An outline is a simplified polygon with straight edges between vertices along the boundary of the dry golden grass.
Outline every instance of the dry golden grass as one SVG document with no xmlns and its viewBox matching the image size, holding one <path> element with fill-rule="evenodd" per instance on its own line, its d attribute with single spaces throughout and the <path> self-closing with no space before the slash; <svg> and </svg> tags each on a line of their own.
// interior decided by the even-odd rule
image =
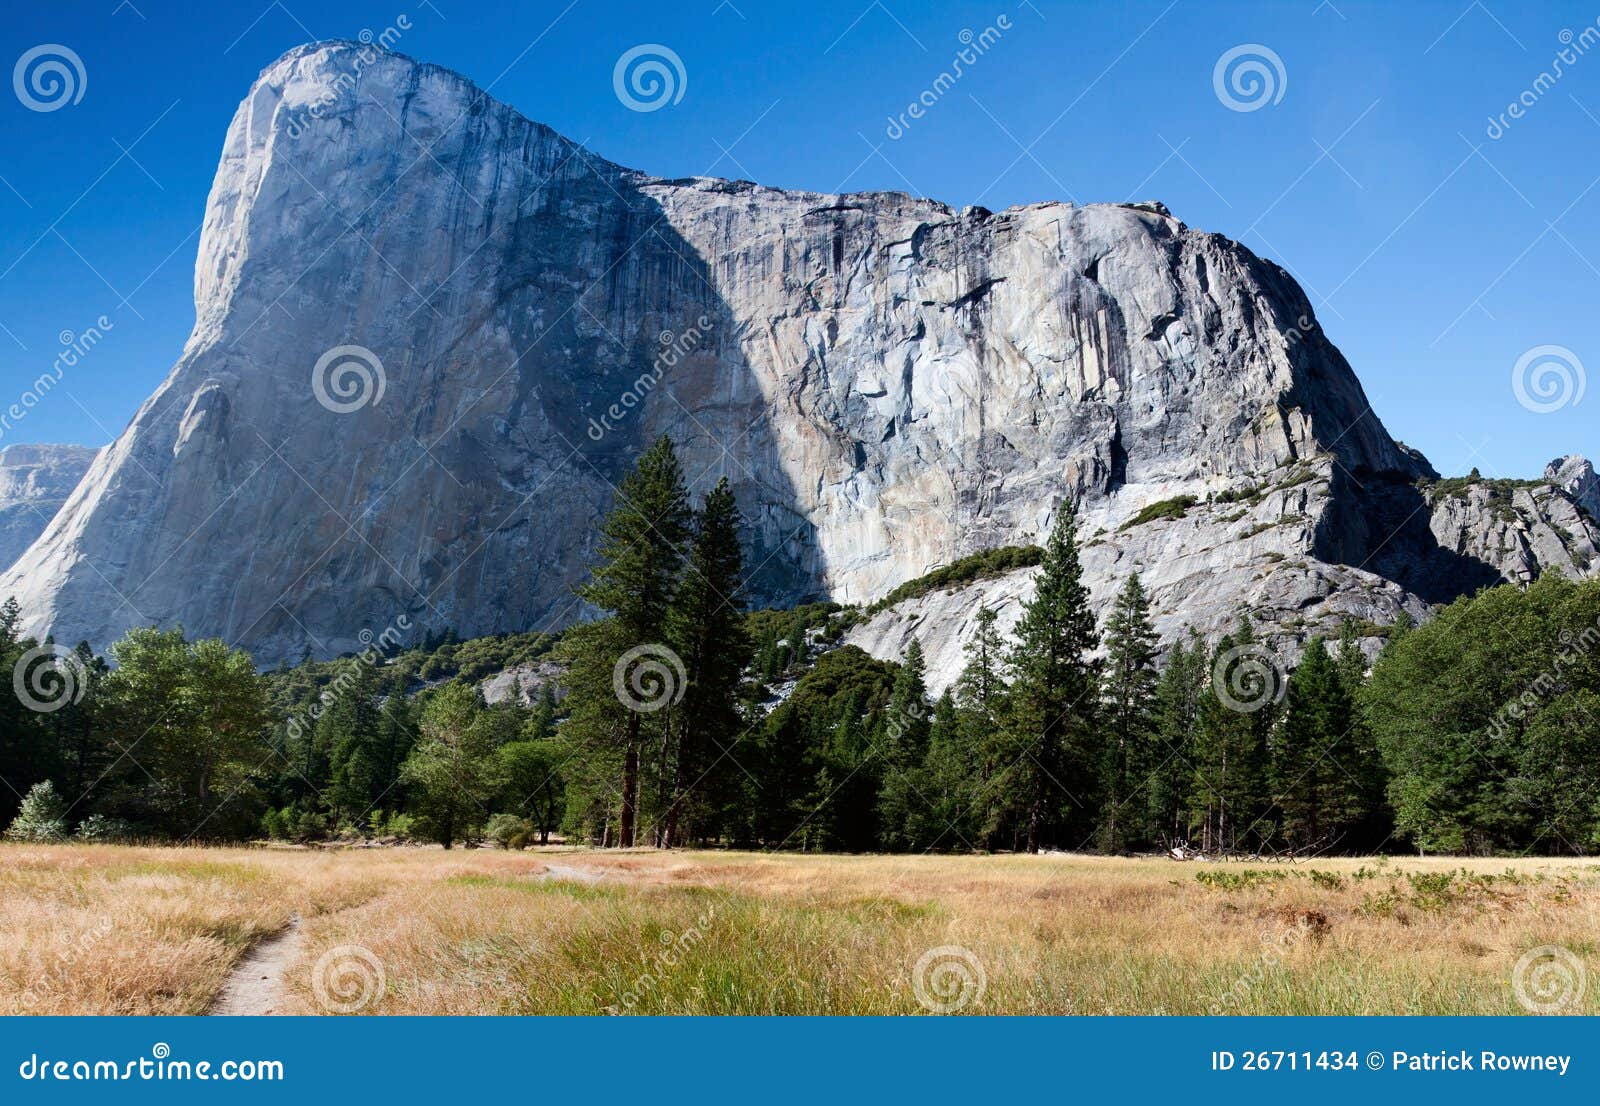
<svg viewBox="0 0 1600 1106">
<path fill-rule="evenodd" d="M 1536 946 L 1559 945 L 1590 967 L 1600 966 L 1600 866 L 1578 861 L 1336 860 L 1270 868 L 1282 878 L 1242 877 L 1266 865 L 1205 865 L 1089 857 L 832 857 L 714 853 L 443 850 L 312 851 L 0 845 L 0 1010 L 39 1013 L 204 1013 L 245 948 L 300 914 L 299 947 L 286 971 L 291 1013 L 349 1009 L 385 1014 L 801 1013 L 856 1014 L 920 1013 L 915 966 L 931 948 L 957 945 L 971 957 L 950 971 L 922 972 L 924 996 L 966 999 L 962 1012 L 1037 1014 L 1520 1014 L 1511 979 L 1517 960 Z M 1565 1011 L 1600 1014 L 1600 983 Z M 958 985 L 982 972 L 983 990 Z"/>
</svg>

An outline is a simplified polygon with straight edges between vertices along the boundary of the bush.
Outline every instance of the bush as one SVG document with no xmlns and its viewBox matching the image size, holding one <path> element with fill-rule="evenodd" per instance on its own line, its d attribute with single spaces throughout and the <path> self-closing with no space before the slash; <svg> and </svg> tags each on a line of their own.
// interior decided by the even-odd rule
<svg viewBox="0 0 1600 1106">
<path fill-rule="evenodd" d="M 283 814 L 273 808 L 268 808 L 261 818 L 261 828 L 264 835 L 271 839 L 280 840 L 289 836 Z"/>
<path fill-rule="evenodd" d="M 82 822 L 77 829 L 75 835 L 78 839 L 88 842 L 124 842 L 132 840 L 135 835 L 134 827 L 128 822 L 96 813 L 91 815 Z"/>
<path fill-rule="evenodd" d="M 416 831 L 413 817 L 407 813 L 395 812 L 389 816 L 384 825 L 384 835 L 404 840 L 409 840 L 414 838 Z"/>
<path fill-rule="evenodd" d="M 42 842 L 59 841 L 66 837 L 66 809 L 50 781 L 46 780 L 33 786 L 23 800 L 16 817 L 6 832 L 6 838 L 19 841 Z"/>
<path fill-rule="evenodd" d="M 982 579 L 992 578 L 1018 569 L 1036 566 L 1042 562 L 1044 550 L 1038 546 L 1006 546 L 991 549 L 965 557 L 898 586 L 867 609 L 867 613 L 874 613 L 910 599 L 918 598 L 939 589 L 957 587 Z"/>
<path fill-rule="evenodd" d="M 327 836 L 328 826 L 326 816 L 310 811 L 300 813 L 293 823 L 292 837 L 296 840 L 302 842 L 313 840 L 319 840 Z"/>
<path fill-rule="evenodd" d="M 1147 505 L 1120 527 L 1119 532 L 1161 519 L 1181 519 L 1185 517 L 1187 510 L 1197 505 L 1199 499 L 1192 495 L 1183 495 Z"/>
<path fill-rule="evenodd" d="M 502 848 L 509 848 L 513 838 L 520 835 L 525 838 L 529 830 L 528 822 L 519 816 L 508 813 L 498 813 L 490 817 L 483 833 L 487 839 Z"/>
</svg>

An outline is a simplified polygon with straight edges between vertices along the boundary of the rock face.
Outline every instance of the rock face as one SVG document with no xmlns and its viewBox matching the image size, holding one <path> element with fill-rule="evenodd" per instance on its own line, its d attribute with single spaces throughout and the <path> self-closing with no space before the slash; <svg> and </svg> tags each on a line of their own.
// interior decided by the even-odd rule
<svg viewBox="0 0 1600 1106">
<path fill-rule="evenodd" d="M 0 565 L 9 566 L 41 535 L 88 470 L 98 452 L 95 448 L 74 445 L 20 444 L 0 448 Z"/>
<path fill-rule="evenodd" d="M 417 625 L 469 634 L 558 627 L 584 615 L 572 593 L 590 561 L 593 530 L 630 458 L 657 433 L 672 434 L 696 494 L 727 475 L 747 516 L 752 595 L 771 604 L 820 595 L 858 602 L 975 550 L 1040 540 L 1065 497 L 1081 500 L 1091 577 L 1104 596 L 1135 566 L 1148 575 L 1163 628 L 1221 626 L 1244 600 L 1293 636 L 1346 610 L 1381 621 L 1503 574 L 1550 565 L 1562 533 L 1595 536 L 1559 487 L 1530 503 L 1556 537 L 1529 529 L 1514 558 L 1482 512 L 1429 527 L 1428 463 L 1389 438 L 1293 279 L 1235 242 L 1186 227 L 1158 204 L 956 209 L 899 194 L 821 195 L 704 178 L 665 180 L 615 166 L 493 100 L 456 74 L 371 48 L 333 42 L 296 49 L 265 70 L 233 118 L 207 208 L 195 277 L 196 328 L 171 374 L 0 587 L 18 594 L 33 628 L 104 644 L 135 623 L 176 623 L 250 647 L 262 661 L 342 652 L 404 612 Z M 1182 517 L 1130 525 L 1142 508 L 1185 495 L 1199 502 Z"/>
<path fill-rule="evenodd" d="M 1544 475 L 1546 480 L 1559 488 L 1588 514 L 1591 520 L 1600 520 L 1600 480 L 1592 464 L 1582 456 L 1570 455 L 1555 460 L 1546 466 Z"/>
</svg>

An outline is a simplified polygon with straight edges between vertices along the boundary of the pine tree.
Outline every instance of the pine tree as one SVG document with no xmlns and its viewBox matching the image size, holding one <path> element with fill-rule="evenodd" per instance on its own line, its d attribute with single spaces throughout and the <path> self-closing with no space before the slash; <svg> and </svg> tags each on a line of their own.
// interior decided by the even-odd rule
<svg viewBox="0 0 1600 1106">
<path fill-rule="evenodd" d="M 1385 797 L 1387 775 L 1372 728 L 1363 713 L 1363 692 L 1367 682 L 1367 663 L 1353 622 L 1346 618 L 1342 626 L 1336 661 L 1339 682 L 1347 712 L 1342 722 L 1344 735 L 1338 750 L 1340 763 L 1352 776 L 1358 797 L 1358 809 L 1352 818 L 1350 847 L 1373 848 L 1388 840 L 1392 832 L 1392 820 L 1388 815 Z"/>
<path fill-rule="evenodd" d="M 664 648 L 667 618 L 683 560 L 682 545 L 689 533 L 691 517 L 682 471 L 669 438 L 662 436 L 642 455 L 635 468 L 619 485 L 613 510 L 602 524 L 599 561 L 579 595 L 610 614 L 615 632 L 586 639 L 605 653 L 589 659 L 603 669 L 608 661 L 613 672 L 627 651 L 644 648 L 653 652 Z M 645 710 L 631 702 L 621 729 L 620 809 L 617 844 L 630 848 L 635 842 Z M 669 686 L 665 690 L 669 699 L 680 689 Z M 594 681 L 588 682 L 584 690 L 594 692 Z"/>
<path fill-rule="evenodd" d="M 1288 682 L 1287 713 L 1272 755 L 1273 796 L 1282 821 L 1282 830 L 1291 847 L 1300 850 L 1324 845 L 1361 813 L 1361 798 L 1357 784 L 1339 761 L 1340 747 L 1347 738 L 1351 706 L 1339 679 L 1339 671 L 1322 638 L 1314 637 L 1307 645 L 1299 666 Z"/>
<path fill-rule="evenodd" d="M 927 804 L 925 795 L 928 785 L 924 775 L 931 725 L 925 678 L 925 661 L 919 641 L 913 636 L 897 673 L 885 715 L 882 742 L 879 752 L 883 767 L 883 784 L 877 799 L 881 843 L 888 849 L 914 848 L 918 845 Z"/>
<path fill-rule="evenodd" d="M 1157 763 L 1150 769 L 1147 807 L 1150 829 L 1154 840 L 1177 840 L 1187 838 L 1189 798 L 1194 777 L 1199 706 L 1208 678 L 1208 659 L 1204 643 L 1190 630 L 1188 649 L 1182 639 L 1172 645 L 1155 691 L 1155 730 L 1152 754 Z"/>
<path fill-rule="evenodd" d="M 14 840 L 36 842 L 58 841 L 66 836 L 66 806 L 57 794 L 51 782 L 47 780 L 34 785 L 22 800 L 18 813 L 6 832 L 6 837 Z"/>
<path fill-rule="evenodd" d="M 381 719 L 375 696 L 375 682 L 370 665 L 358 657 L 345 661 L 329 688 L 331 701 L 317 722 L 317 742 L 328 754 L 329 778 L 322 795 L 336 826 L 359 821 L 371 807 L 378 794 L 379 756 L 376 749 Z"/>
<path fill-rule="evenodd" d="M 976 613 L 974 634 L 963 647 L 967 661 L 954 687 L 954 705 L 958 732 L 957 744 L 970 757 L 974 772 L 965 791 L 964 817 L 974 836 L 990 847 L 1000 831 L 1004 808 L 996 779 L 997 768 L 1009 752 L 1010 740 L 1004 728 L 1008 713 L 1004 642 L 997 628 L 997 612 L 984 606 Z"/>
<path fill-rule="evenodd" d="M 1075 507 L 1064 501 L 1046 546 L 1033 598 L 1025 605 L 1008 661 L 1011 678 L 1009 729 L 1015 755 L 998 769 L 1002 795 L 1018 815 L 1025 848 L 1031 853 L 1067 834 L 1088 829 L 1093 810 L 1088 801 L 1095 793 L 1099 753 L 1095 740 L 1097 674 L 1090 656 L 1098 641 L 1078 556 Z"/>
<path fill-rule="evenodd" d="M 1236 635 L 1226 635 L 1219 641 L 1198 707 L 1191 805 L 1206 851 L 1238 849 L 1248 838 L 1263 839 L 1268 835 L 1267 735 L 1277 715 L 1275 676 L 1265 647 L 1257 645 L 1248 621 L 1242 619 Z"/>
<path fill-rule="evenodd" d="M 708 493 L 694 520 L 694 542 L 670 616 L 671 637 L 684 663 L 687 684 L 682 702 L 670 717 L 671 792 L 663 822 L 661 844 L 668 848 L 692 837 L 722 788 L 723 778 L 707 778 L 721 766 L 733 767 L 728 758 L 743 729 L 738 709 L 738 689 L 752 650 L 743 624 L 743 561 L 739 534 L 743 521 L 726 477 Z"/>
<path fill-rule="evenodd" d="M 1102 718 L 1105 755 L 1101 771 L 1103 782 L 1103 810 L 1099 837 L 1103 851 L 1121 852 L 1131 843 L 1142 844 L 1146 836 L 1136 792 L 1145 785 L 1148 771 L 1156 767 L 1152 755 L 1158 639 L 1150 620 L 1149 601 L 1137 573 L 1130 576 L 1106 620 L 1105 639 L 1107 654 L 1103 667 Z"/>
</svg>

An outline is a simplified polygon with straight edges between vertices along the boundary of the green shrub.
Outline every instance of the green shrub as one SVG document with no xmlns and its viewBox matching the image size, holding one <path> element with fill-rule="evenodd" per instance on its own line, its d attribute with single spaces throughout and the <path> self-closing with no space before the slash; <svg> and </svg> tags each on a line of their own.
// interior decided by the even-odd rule
<svg viewBox="0 0 1600 1106">
<path fill-rule="evenodd" d="M 526 820 L 518 815 L 507 813 L 496 813 L 489 818 L 483 832 L 487 840 L 502 848 L 510 848 L 513 838 L 520 836 L 525 838 L 530 828 Z"/>
<path fill-rule="evenodd" d="M 23 799 L 17 815 L 6 832 L 6 836 L 13 840 L 36 842 L 60 841 L 66 836 L 66 808 L 49 780 L 34 785 Z"/>
<path fill-rule="evenodd" d="M 74 834 L 78 839 L 88 842 L 124 842 L 132 840 L 135 836 L 134 827 L 128 822 L 96 813 L 92 814 L 81 823 Z"/>
<path fill-rule="evenodd" d="M 918 598 L 940 589 L 954 587 L 1008 573 L 1017 569 L 1036 566 L 1042 562 L 1043 548 L 1031 545 L 999 547 L 965 557 L 898 586 L 867 609 L 866 613 L 874 613 L 908 600 Z"/>
<path fill-rule="evenodd" d="M 383 835 L 409 841 L 415 837 L 416 832 L 414 819 L 410 814 L 395 812 L 389 816 L 384 826 Z"/>
<path fill-rule="evenodd" d="M 1194 495 L 1182 495 L 1148 505 L 1119 527 L 1119 532 L 1160 519 L 1183 519 L 1188 509 L 1197 505 L 1199 501 Z"/>
</svg>

